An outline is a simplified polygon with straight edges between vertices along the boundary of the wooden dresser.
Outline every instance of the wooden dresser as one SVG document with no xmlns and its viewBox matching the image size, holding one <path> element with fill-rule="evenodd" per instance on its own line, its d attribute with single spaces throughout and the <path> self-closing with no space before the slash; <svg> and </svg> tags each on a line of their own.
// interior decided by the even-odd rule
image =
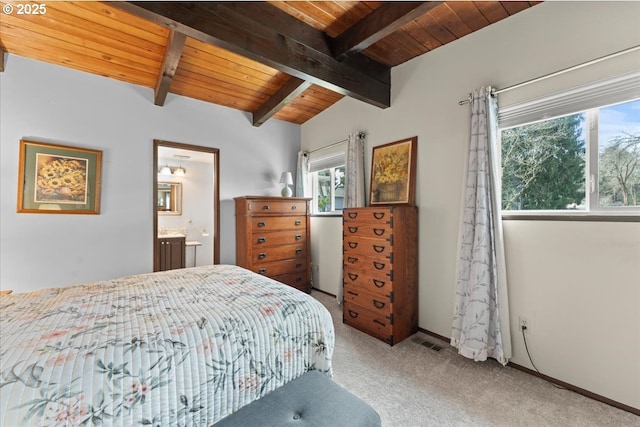
<svg viewBox="0 0 640 427">
<path fill-rule="evenodd" d="M 386 206 L 382 207 L 350 208 L 343 210 L 343 289 L 344 293 L 343 322 L 392 345 L 417 332 L 418 322 L 418 229 L 417 208 L 409 206 Z"/>
<path fill-rule="evenodd" d="M 245 196 L 235 198 L 236 234 L 236 264 L 279 281 L 308 293 L 311 291 L 310 224 L 310 198 L 300 198 Z"/>
</svg>

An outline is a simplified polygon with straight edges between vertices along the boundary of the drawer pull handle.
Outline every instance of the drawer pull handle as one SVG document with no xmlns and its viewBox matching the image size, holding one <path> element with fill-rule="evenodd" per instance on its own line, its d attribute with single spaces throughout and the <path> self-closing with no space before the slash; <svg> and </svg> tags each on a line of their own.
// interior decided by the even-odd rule
<svg viewBox="0 0 640 427">
<path fill-rule="evenodd" d="M 353 281 L 354 281 L 358 278 L 358 274 L 350 273 L 348 273 L 348 277 Z"/>
<path fill-rule="evenodd" d="M 385 229 L 377 228 L 372 229 L 377 236 L 381 236 L 385 233 Z"/>
<path fill-rule="evenodd" d="M 359 314 L 358 313 L 351 310 L 348 310 L 349 315 L 353 318 L 357 318 Z"/>
<path fill-rule="evenodd" d="M 358 227 L 354 227 L 350 226 L 349 225 L 348 230 L 351 233 L 356 233 L 358 231 Z"/>
<path fill-rule="evenodd" d="M 296 280 L 296 282 L 301 282 L 302 280 L 302 278 L 301 277 L 297 277 Z"/>
<path fill-rule="evenodd" d="M 260 253 L 258 256 L 259 259 L 263 259 L 266 258 L 266 253 Z"/>
<path fill-rule="evenodd" d="M 300 220 L 296 220 L 295 223 L 296 226 L 301 225 L 301 221 Z"/>
<path fill-rule="evenodd" d="M 381 270 L 387 265 L 384 263 L 374 261 L 373 264 L 376 269 Z"/>
<path fill-rule="evenodd" d="M 266 242 L 266 238 L 262 237 L 259 237 L 258 239 L 258 243 L 264 243 Z"/>
<path fill-rule="evenodd" d="M 356 212 L 348 212 L 348 214 L 349 218 L 354 219 L 358 216 L 358 213 Z"/>
<path fill-rule="evenodd" d="M 296 263 L 296 266 L 294 267 L 298 268 L 302 267 L 302 263 Z"/>
<path fill-rule="evenodd" d="M 260 270 L 259 268 L 259 273 L 261 274 L 265 274 L 267 270 L 266 268 L 261 268 Z"/>
<path fill-rule="evenodd" d="M 386 327 L 386 324 L 376 319 L 374 319 L 373 322 L 383 327 Z"/>
<path fill-rule="evenodd" d="M 348 242 L 349 247 L 353 249 L 354 249 L 358 246 L 358 242 Z"/>
<path fill-rule="evenodd" d="M 384 308 L 386 304 L 384 302 L 378 301 L 374 299 L 373 301 L 373 305 L 377 308 L 380 309 Z"/>
<path fill-rule="evenodd" d="M 373 279 L 373 283 L 377 288 L 381 288 L 385 286 L 386 282 L 385 281 L 381 281 L 379 280 Z"/>
<path fill-rule="evenodd" d="M 347 291 L 347 293 L 354 296 L 358 296 L 359 294 L 355 292 L 351 291 Z"/>
<path fill-rule="evenodd" d="M 379 219 L 380 219 L 384 218 L 385 214 L 384 212 L 374 212 L 373 214 L 374 218 Z"/>
<path fill-rule="evenodd" d="M 301 254 L 302 253 L 302 249 L 296 249 L 295 253 L 297 254 Z"/>
<path fill-rule="evenodd" d="M 263 208 L 263 210 L 268 210 L 270 209 L 269 205 L 264 205 Z"/>
<path fill-rule="evenodd" d="M 377 253 L 380 253 L 384 251 L 386 246 L 376 245 L 374 243 L 373 248 Z"/>
<path fill-rule="evenodd" d="M 261 221 L 262 222 L 258 222 L 258 227 L 265 227 L 266 225 L 266 223 Z"/>
<path fill-rule="evenodd" d="M 294 210 L 298 209 L 297 208 L 297 206 L 296 205 L 292 205 L 291 209 Z"/>
<path fill-rule="evenodd" d="M 296 235 L 295 238 L 295 240 L 301 240 L 302 236 L 300 235 Z"/>
<path fill-rule="evenodd" d="M 358 260 L 358 258 L 354 257 L 348 257 L 347 259 L 349 263 L 353 263 L 352 264 L 357 262 Z"/>
</svg>

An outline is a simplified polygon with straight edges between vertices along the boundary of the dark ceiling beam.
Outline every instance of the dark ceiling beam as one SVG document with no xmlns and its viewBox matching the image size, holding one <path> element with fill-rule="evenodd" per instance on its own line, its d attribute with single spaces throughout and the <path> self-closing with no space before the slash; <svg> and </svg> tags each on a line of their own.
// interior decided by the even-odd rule
<svg viewBox="0 0 640 427">
<path fill-rule="evenodd" d="M 236 10 L 234 5 L 223 2 L 144 2 L 113 2 L 109 4 L 128 12 L 185 34 L 189 37 L 217 46 L 246 57 L 303 80 L 305 80 L 338 93 L 352 97 L 379 107 L 385 108 L 390 106 L 390 67 L 380 70 L 381 64 L 371 69 L 357 69 L 348 63 L 336 61 L 322 45 L 327 41 L 318 37 L 312 30 L 300 37 L 302 41 L 292 36 L 290 28 L 277 28 L 275 23 L 263 18 L 259 21 L 250 18 L 244 11 L 250 9 L 252 2 Z"/>
<path fill-rule="evenodd" d="M 270 27 L 275 29 L 282 34 L 296 40 L 313 49 L 328 55 L 332 55 L 331 47 L 328 43 L 324 33 L 290 15 L 278 8 L 271 5 L 266 1 L 248 2 L 239 1 L 241 2 L 229 2 L 224 4 L 224 8 L 234 12 L 247 20 L 247 23 L 265 23 Z"/>
<path fill-rule="evenodd" d="M 257 127 L 261 125 L 296 98 L 303 92 L 310 87 L 313 83 L 292 76 L 275 94 L 259 107 L 257 111 L 253 113 L 253 125 Z"/>
<path fill-rule="evenodd" d="M 186 40 L 186 36 L 178 31 L 170 30 L 166 47 L 163 61 L 155 87 L 154 96 L 154 103 L 159 106 L 163 106 L 165 101 L 178 66 Z"/>
<path fill-rule="evenodd" d="M 224 4 L 225 8 L 232 10 L 253 23 L 258 22 L 267 23 L 268 27 L 277 29 L 280 33 L 328 56 L 333 56 L 333 40 L 322 32 L 264 1 L 256 2 L 229 2 Z M 368 75 L 385 82 L 389 72 L 389 67 L 361 54 L 352 54 L 343 62 L 354 69 L 366 69 Z"/>
<path fill-rule="evenodd" d="M 4 72 L 5 68 L 5 52 L 3 47 L 1 45 L 0 48 L 0 72 Z"/>
<path fill-rule="evenodd" d="M 334 48 L 333 52 L 335 57 L 340 60 L 344 59 L 349 55 L 360 52 L 383 38 L 396 31 L 408 23 L 424 14 L 444 2 L 438 1 L 416 2 L 394 2 L 387 2 L 373 11 L 368 15 L 334 39 L 333 44 Z"/>
</svg>

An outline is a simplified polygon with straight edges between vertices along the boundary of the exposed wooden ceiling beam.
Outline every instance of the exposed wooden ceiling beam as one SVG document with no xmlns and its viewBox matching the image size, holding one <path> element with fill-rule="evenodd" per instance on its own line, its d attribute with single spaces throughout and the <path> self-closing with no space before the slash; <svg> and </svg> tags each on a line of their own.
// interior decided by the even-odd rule
<svg viewBox="0 0 640 427">
<path fill-rule="evenodd" d="M 186 40 L 186 36 L 178 31 L 170 30 L 166 47 L 162 66 L 160 70 L 155 88 L 155 96 L 154 103 L 159 106 L 163 106 L 171 84 L 175 75 L 178 65 Z"/>
<path fill-rule="evenodd" d="M 203 42 L 218 46 L 272 67 L 278 70 L 341 94 L 349 96 L 379 107 L 385 108 L 390 106 L 390 68 L 386 66 L 382 72 L 380 66 L 370 69 L 358 69 L 335 59 L 320 46 L 327 41 L 320 39 L 313 31 L 305 32 L 300 38 L 291 36 L 291 28 L 278 28 L 276 23 L 264 18 L 259 21 L 250 18 L 247 13 L 243 13 L 244 7 L 238 10 L 224 2 L 145 2 L 111 2 L 113 6 L 180 32 Z"/>
<path fill-rule="evenodd" d="M 359 52 L 365 49 L 383 38 L 396 31 L 411 21 L 421 16 L 442 3 L 441 1 L 415 2 L 393 2 L 386 3 L 373 11 L 367 16 L 334 39 L 334 57 L 340 60 L 345 59 L 348 55 Z"/>
<path fill-rule="evenodd" d="M 331 39 L 323 32 L 303 22 L 295 17 L 264 1 L 252 2 L 244 2 L 225 2 L 224 7 L 231 10 L 254 22 L 266 23 L 271 28 L 276 28 L 278 32 L 328 56 L 333 56 L 333 44 Z M 379 80 L 384 81 L 388 78 L 389 67 L 361 54 L 352 54 L 343 62 L 354 69 L 367 69 L 367 74 Z"/>
<path fill-rule="evenodd" d="M 292 76 L 273 96 L 259 107 L 257 111 L 253 113 L 253 126 L 259 126 L 292 101 L 308 88 L 312 85 L 312 83 Z"/>
</svg>

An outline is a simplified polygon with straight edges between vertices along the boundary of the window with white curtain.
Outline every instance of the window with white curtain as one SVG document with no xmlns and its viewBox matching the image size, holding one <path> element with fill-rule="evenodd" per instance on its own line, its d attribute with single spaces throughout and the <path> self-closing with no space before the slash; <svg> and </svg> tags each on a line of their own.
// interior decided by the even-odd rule
<svg viewBox="0 0 640 427">
<path fill-rule="evenodd" d="M 340 213 L 344 205 L 345 177 L 345 153 L 346 143 L 337 143 L 324 148 L 313 151 L 309 155 L 309 186 L 312 190 L 311 212 L 314 214 L 323 214 Z"/>
<path fill-rule="evenodd" d="M 546 212 L 623 213 L 640 214 L 640 73 L 633 73 L 539 99 L 499 109 L 499 130 L 502 160 L 502 208 L 505 213 L 525 212 L 542 214 Z"/>
</svg>

